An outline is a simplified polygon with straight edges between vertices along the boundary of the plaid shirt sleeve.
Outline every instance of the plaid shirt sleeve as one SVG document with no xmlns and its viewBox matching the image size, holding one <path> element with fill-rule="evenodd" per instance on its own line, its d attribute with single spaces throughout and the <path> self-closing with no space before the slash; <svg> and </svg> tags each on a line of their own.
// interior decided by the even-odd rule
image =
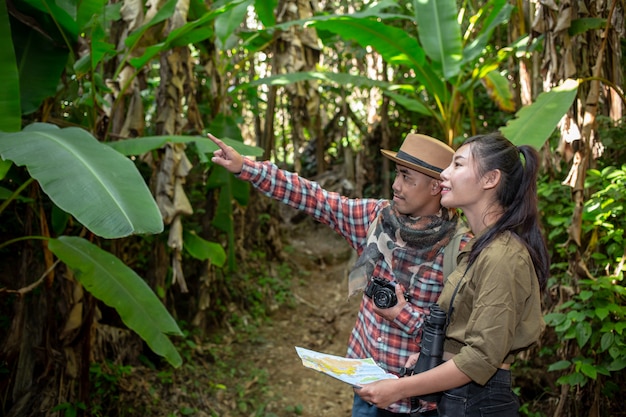
<svg viewBox="0 0 626 417">
<path fill-rule="evenodd" d="M 268 161 L 256 162 L 244 157 L 244 165 L 238 178 L 249 182 L 257 189 L 265 195 L 306 213 L 318 221 L 329 226 L 343 237 L 360 253 L 370 224 L 386 200 L 364 199 L 352 199 L 342 196 L 338 193 L 325 190 L 317 183 L 301 177 L 294 173 L 279 169 L 276 165 Z"/>
</svg>

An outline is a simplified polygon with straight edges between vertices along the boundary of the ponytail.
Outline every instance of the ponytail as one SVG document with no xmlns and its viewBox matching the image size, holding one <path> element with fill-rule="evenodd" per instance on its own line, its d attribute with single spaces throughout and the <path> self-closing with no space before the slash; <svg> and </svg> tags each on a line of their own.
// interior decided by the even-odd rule
<svg viewBox="0 0 626 417">
<path fill-rule="evenodd" d="M 496 191 L 497 202 L 503 207 L 504 213 L 490 229 L 476 240 L 469 255 L 470 266 L 484 247 L 502 232 L 509 231 L 518 235 L 530 254 L 541 289 L 545 288 L 549 272 L 549 257 L 546 243 L 540 229 L 537 202 L 537 181 L 539 166 L 539 154 L 535 149 L 527 145 L 517 147 L 498 132 L 489 134 L 474 136 L 465 141 L 464 144 L 471 144 L 470 151 L 476 161 L 479 175 L 483 175 L 487 172 L 497 168 L 501 173 L 501 180 Z"/>
</svg>

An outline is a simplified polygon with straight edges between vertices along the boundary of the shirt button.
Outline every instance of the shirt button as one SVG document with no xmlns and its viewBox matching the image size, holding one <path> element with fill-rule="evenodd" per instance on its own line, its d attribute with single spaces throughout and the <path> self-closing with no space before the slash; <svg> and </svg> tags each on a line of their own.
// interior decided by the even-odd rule
<svg viewBox="0 0 626 417">
<path fill-rule="evenodd" d="M 378 342 L 382 342 L 382 337 L 378 337 L 377 340 Z"/>
</svg>

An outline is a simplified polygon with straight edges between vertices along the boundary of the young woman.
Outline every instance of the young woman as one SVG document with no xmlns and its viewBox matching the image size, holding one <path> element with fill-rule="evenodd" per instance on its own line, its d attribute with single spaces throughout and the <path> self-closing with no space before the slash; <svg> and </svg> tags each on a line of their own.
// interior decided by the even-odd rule
<svg viewBox="0 0 626 417">
<path fill-rule="evenodd" d="M 549 270 L 549 258 L 547 248 L 539 227 L 536 186 L 539 159 L 536 151 L 528 146 L 515 146 L 499 133 L 470 137 L 455 153 L 452 163 L 442 173 L 442 206 L 461 208 L 475 236 L 460 254 L 457 268 L 450 276 L 439 299 L 440 307 L 449 314 L 442 365 L 409 377 L 368 384 L 354 391 L 364 400 L 381 407 L 400 398 L 418 396 L 444 391 L 438 405 L 439 415 L 453 417 L 518 416 L 519 402 L 511 390 L 510 366 L 516 354 L 528 348 L 537 341 L 544 327 L 540 293 L 546 282 Z"/>
</svg>

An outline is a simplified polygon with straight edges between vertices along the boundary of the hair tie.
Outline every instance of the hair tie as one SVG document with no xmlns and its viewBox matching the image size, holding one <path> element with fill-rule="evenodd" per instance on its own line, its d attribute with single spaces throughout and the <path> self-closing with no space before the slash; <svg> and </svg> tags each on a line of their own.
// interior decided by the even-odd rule
<svg viewBox="0 0 626 417">
<path fill-rule="evenodd" d="M 526 159 L 524 154 L 521 148 L 522 147 L 517 147 L 519 153 L 520 159 L 521 164 L 524 169 L 526 168 Z"/>
</svg>

